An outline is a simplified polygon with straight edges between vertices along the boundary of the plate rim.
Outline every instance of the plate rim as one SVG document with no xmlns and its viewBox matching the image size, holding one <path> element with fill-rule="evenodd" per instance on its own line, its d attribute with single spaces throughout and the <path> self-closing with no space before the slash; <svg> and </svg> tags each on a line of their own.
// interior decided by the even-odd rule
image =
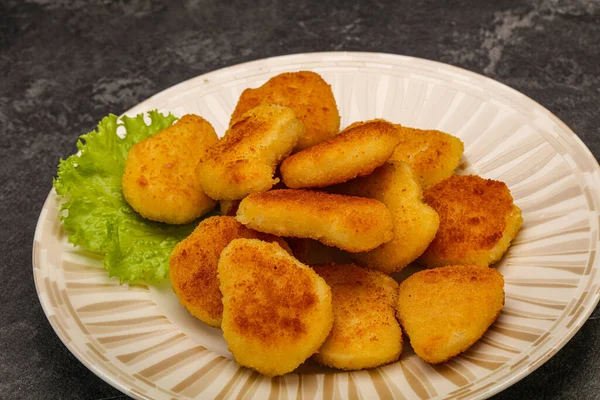
<svg viewBox="0 0 600 400">
<path fill-rule="evenodd" d="M 37 296 L 47 321 L 60 341 L 70 353 L 90 371 L 102 380 L 123 393 L 139 400 L 148 400 L 145 398 L 136 396 L 136 394 L 132 394 L 129 388 L 123 383 L 106 374 L 82 356 L 79 351 L 74 351 L 74 349 L 68 345 L 66 339 L 58 329 L 56 325 L 51 321 L 49 309 L 51 305 L 41 299 L 38 281 L 35 276 L 36 262 L 36 253 L 37 249 L 35 243 L 39 235 L 38 231 L 42 229 L 44 221 L 42 221 L 40 213 L 34 234 L 31 257 L 32 257 L 32 272 L 34 284 Z M 51 201 L 54 196 L 58 196 L 53 187 L 49 192 L 42 206 L 42 211 L 46 209 L 46 205 Z"/>
<path fill-rule="evenodd" d="M 504 83 L 479 73 L 461 67 L 435 60 L 399 54 L 376 52 L 352 51 L 328 51 L 324 52 L 302 52 L 255 59 L 209 71 L 184 80 L 166 88 L 137 103 L 119 115 L 119 119 L 133 110 L 140 108 L 145 104 L 178 89 L 195 80 L 207 79 L 214 75 L 225 73 L 233 69 L 237 69 L 271 61 L 278 61 L 303 57 L 369 57 L 386 59 L 413 60 L 456 71 L 460 74 L 476 78 L 498 86 L 523 100 L 541 111 L 554 122 L 567 134 L 573 139 L 578 148 L 585 154 L 585 162 L 592 164 L 595 171 L 600 175 L 600 164 L 590 149 L 576 133 L 560 118 L 534 99 Z M 37 296 L 48 322 L 64 346 L 89 370 L 105 382 L 127 395 L 137 399 L 149 399 L 136 392 L 132 392 L 130 387 L 101 370 L 97 366 L 81 356 L 78 351 L 67 344 L 66 340 L 50 318 L 50 304 L 40 296 L 39 285 L 35 275 L 37 249 L 35 244 L 44 223 L 41 217 L 47 205 L 51 200 L 53 196 L 58 196 L 52 187 L 43 204 L 35 229 L 32 248 L 32 266 L 33 278 Z M 489 397 L 502 391 L 518 382 L 535 371 L 544 364 L 566 345 L 581 328 L 600 303 L 600 292 L 596 292 L 590 307 L 580 314 L 576 321 L 576 329 L 569 330 L 566 335 L 561 336 L 555 345 L 546 352 L 536 358 L 537 363 L 532 368 L 524 369 L 502 381 L 493 385 L 486 391 L 478 394 L 475 398 Z M 596 255 L 594 262 L 594 268 L 600 272 L 600 258 Z M 595 200 L 600 207 L 600 199 Z"/>
</svg>

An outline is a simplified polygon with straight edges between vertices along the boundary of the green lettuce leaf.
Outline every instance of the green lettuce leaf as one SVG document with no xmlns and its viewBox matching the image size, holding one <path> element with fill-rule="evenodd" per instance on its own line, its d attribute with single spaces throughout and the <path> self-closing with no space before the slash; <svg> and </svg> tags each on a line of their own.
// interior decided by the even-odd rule
<svg viewBox="0 0 600 400">
<path fill-rule="evenodd" d="M 159 132 L 173 123 L 177 119 L 172 114 L 164 115 L 156 111 L 149 111 L 150 124 L 145 123 L 143 114 L 132 117 L 119 118 L 112 114 L 102 119 L 96 130 L 81 136 L 77 144 L 78 153 L 60 161 L 57 176 L 54 180 L 54 189 L 64 199 L 61 208 L 61 220 L 68 234 L 68 241 L 86 250 L 104 256 L 104 265 L 108 270 L 111 277 L 118 277 L 121 282 L 151 281 L 157 282 L 167 277 L 169 255 L 175 244 L 190 234 L 197 224 L 171 225 L 149 221 L 138 214 L 127 203 L 122 193 L 121 182 L 127 154 L 132 145 Z M 122 126 L 125 130 L 124 138 L 117 135 L 117 129 Z"/>
</svg>

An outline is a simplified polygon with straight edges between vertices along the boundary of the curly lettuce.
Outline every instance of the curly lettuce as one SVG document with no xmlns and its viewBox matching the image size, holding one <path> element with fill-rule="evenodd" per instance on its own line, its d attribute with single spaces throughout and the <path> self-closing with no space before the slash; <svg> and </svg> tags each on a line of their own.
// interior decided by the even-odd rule
<svg viewBox="0 0 600 400">
<path fill-rule="evenodd" d="M 121 283 L 143 281 L 157 282 L 167 277 L 169 255 L 176 243 L 191 233 L 197 224 L 171 225 L 150 221 L 142 217 L 131 208 L 122 194 L 121 181 L 128 151 L 135 143 L 152 136 L 173 123 L 177 119 L 172 114 L 166 115 L 151 110 L 148 114 L 151 120 L 150 124 L 145 123 L 143 113 L 133 117 L 109 115 L 101 120 L 96 130 L 81 136 L 77 144 L 78 153 L 60 161 L 57 175 L 53 183 L 55 190 L 63 199 L 61 207 L 61 220 L 67 232 L 69 242 L 90 252 L 104 256 L 104 265 L 110 276 L 119 278 Z M 125 133 L 122 138 L 117 132 L 118 127 L 124 127 Z"/>
</svg>

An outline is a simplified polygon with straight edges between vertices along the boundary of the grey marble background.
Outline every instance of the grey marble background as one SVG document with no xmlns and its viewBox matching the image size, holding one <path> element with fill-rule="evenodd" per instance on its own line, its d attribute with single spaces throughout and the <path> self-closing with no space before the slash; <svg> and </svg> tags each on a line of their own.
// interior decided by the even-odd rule
<svg viewBox="0 0 600 400">
<path fill-rule="evenodd" d="M 52 182 L 58 159 L 73 153 L 78 135 L 93 129 L 99 119 L 110 112 L 119 114 L 148 97 L 183 80 L 222 67 L 259 58 L 301 52 L 344 50 L 387 52 L 426 58 L 460 66 L 500 81 L 528 95 L 557 115 L 579 135 L 598 159 L 600 152 L 600 4 L 599 0 L 412 1 L 377 0 L 361 3 L 331 0 L 259 1 L 222 2 L 217 0 L 167 1 L 0 0 L 0 277 L 0 399 L 123 399 L 128 398 L 83 367 L 60 342 L 43 314 L 32 280 L 31 247 L 36 220 Z M 584 326 L 562 350 L 530 376 L 498 395 L 496 399 L 585 399 L 600 398 L 600 312 L 598 308 Z"/>
</svg>

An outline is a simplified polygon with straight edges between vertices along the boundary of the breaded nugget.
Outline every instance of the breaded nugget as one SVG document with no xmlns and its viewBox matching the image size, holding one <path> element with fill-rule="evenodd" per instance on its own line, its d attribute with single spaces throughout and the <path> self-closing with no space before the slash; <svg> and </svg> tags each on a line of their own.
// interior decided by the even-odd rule
<svg viewBox="0 0 600 400">
<path fill-rule="evenodd" d="M 242 93 L 231 118 L 230 126 L 234 124 L 245 112 L 261 104 L 276 104 L 291 108 L 297 116 L 304 124 L 306 128 L 304 135 L 297 143 L 295 151 L 306 148 L 329 138 L 339 132 L 340 117 L 331 87 L 317 73 L 306 71 L 283 73 L 272 78 L 259 88 L 247 89 Z"/>
<path fill-rule="evenodd" d="M 422 188 L 425 189 L 438 182 L 451 176 L 459 164 L 464 148 L 462 141 L 458 138 L 443 132 L 436 130 L 424 130 L 395 125 L 398 129 L 400 141 L 389 161 L 402 161 L 408 163 L 413 169 L 417 175 Z"/>
<path fill-rule="evenodd" d="M 292 371 L 318 350 L 329 334 L 333 323 L 333 316 L 330 287 L 313 270 L 301 263 L 276 244 L 253 239 L 235 239 L 222 251 L 218 266 L 218 276 L 223 297 L 223 317 L 222 326 L 224 337 L 230 350 L 239 364 L 254 369 L 267 376 L 282 375 Z"/>
<path fill-rule="evenodd" d="M 508 187 L 502 182 L 484 179 L 478 176 L 470 176 L 453 176 L 433 186 L 424 192 L 424 201 L 437 211 L 440 217 L 440 226 L 435 238 L 419 260 L 421 264 L 431 267 L 454 264 L 474 264 L 487 266 L 500 260 L 521 227 L 522 221 L 521 211 L 514 203 Z"/>
<path fill-rule="evenodd" d="M 291 252 L 284 240 L 275 236 L 255 231 L 248 228 L 236 221 L 234 217 L 216 216 L 204 220 L 198 226 L 186 239 L 176 245 L 170 256 L 170 277 L 173 290 L 181 302 L 193 316 L 210 325 L 217 327 L 221 326 L 222 309 L 221 295 L 217 275 L 217 268 L 219 257 L 222 251 L 233 239 L 242 238 L 260 239 L 266 241 L 278 243 L 287 250 Z"/>
<path fill-rule="evenodd" d="M 423 195 L 414 172 L 405 162 L 388 162 L 374 171 L 371 175 L 348 182 L 337 186 L 332 189 L 345 194 L 374 198 L 384 203 L 392 214 L 394 235 L 392 240 L 368 252 L 351 255 L 353 261 L 362 266 L 391 274 L 399 271 L 415 260 L 423 253 L 434 238 L 438 229 L 440 221 L 436 212 L 423 202 Z"/>
<path fill-rule="evenodd" d="M 313 357 L 318 363 L 331 367 L 346 370 L 355 370 L 372 368 L 395 361 L 399 358 L 402 348 L 402 332 L 395 315 L 398 298 L 398 285 L 394 279 L 380 272 L 361 268 L 355 265 L 327 264 L 312 267 L 326 282 L 331 287 L 334 318 L 332 330 L 325 342 Z"/>
<path fill-rule="evenodd" d="M 280 170 L 284 184 L 290 188 L 300 188 L 323 187 L 347 181 L 354 178 L 368 175 L 376 168 L 380 166 L 389 159 L 399 141 L 398 131 L 393 124 L 383 120 L 374 120 L 361 123 L 355 127 L 347 128 L 339 134 L 325 141 L 297 153 L 287 158 L 282 162 Z"/>
<path fill-rule="evenodd" d="M 504 279 L 498 271 L 492 268 L 470 265 L 455 265 L 417 272 L 400 284 L 397 313 L 400 323 L 405 331 L 416 354 L 425 361 L 434 364 L 444 362 L 464 351 L 481 338 L 490 325 L 495 321 L 504 304 Z"/>
<path fill-rule="evenodd" d="M 288 155 L 304 132 L 304 125 L 289 108 L 273 105 L 262 105 L 248 111 L 233 124 L 219 142 L 207 150 L 206 154 L 198 165 L 197 172 L 204 192 L 212 198 L 218 200 L 235 200 L 240 199 L 251 193 L 269 190 L 279 179 L 274 179 L 275 170 L 280 161 Z"/>
<path fill-rule="evenodd" d="M 281 236 L 286 236 L 315 239 L 327 245 L 336 247 L 351 252 L 368 251 L 392 239 L 392 217 L 383 203 L 373 199 L 338 195 L 315 191 L 284 189 L 252 194 L 241 201 L 237 213 L 236 219 L 252 229 Z"/>
<path fill-rule="evenodd" d="M 211 124 L 197 115 L 185 115 L 174 124 L 156 134 L 133 145 L 127 156 L 122 182 L 123 195 L 132 208 L 146 218 L 156 221 L 177 224 L 188 223 L 205 214 L 215 207 L 216 202 L 204 193 L 196 176 L 195 169 L 203 152 L 219 140 Z"/>
</svg>

